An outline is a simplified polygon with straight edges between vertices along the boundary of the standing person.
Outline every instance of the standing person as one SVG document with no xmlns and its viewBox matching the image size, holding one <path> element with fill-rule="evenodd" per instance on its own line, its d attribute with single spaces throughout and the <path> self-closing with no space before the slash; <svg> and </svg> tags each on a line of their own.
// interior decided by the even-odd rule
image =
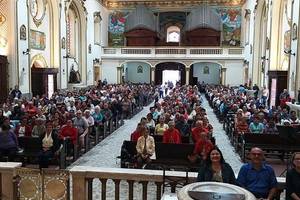
<svg viewBox="0 0 300 200">
<path fill-rule="evenodd" d="M 168 92 L 168 84 L 169 83 L 165 82 L 164 87 L 165 96 L 167 96 Z"/>
<path fill-rule="evenodd" d="M 237 182 L 240 186 L 246 189 L 255 195 L 256 198 L 260 198 L 270 200 L 274 198 L 276 194 L 277 190 L 277 180 L 273 169 L 271 166 L 264 163 L 264 154 L 263 150 L 257 147 L 253 147 L 250 152 L 250 158 L 251 162 L 243 165 L 240 170 L 238 175 Z"/>
<path fill-rule="evenodd" d="M 154 155 L 155 151 L 155 145 L 154 138 L 151 136 L 149 136 L 149 130 L 146 126 L 142 126 L 141 129 L 142 136 L 138 138 L 136 146 L 137 154 L 137 159 L 138 167 L 140 168 L 145 164 L 149 163 L 151 161 L 150 158 L 150 157 Z"/>
<path fill-rule="evenodd" d="M 269 98 L 269 90 L 264 84 L 262 92 L 262 104 L 266 106 L 267 104 L 267 102 Z"/>
<path fill-rule="evenodd" d="M 18 85 L 15 85 L 14 89 L 11 91 L 10 95 L 13 100 L 15 98 L 20 99 L 22 97 L 22 93 L 19 89 Z"/>
<path fill-rule="evenodd" d="M 254 83 L 253 90 L 255 90 L 254 95 L 255 99 L 257 99 L 259 90 L 259 87 L 255 84 Z"/>
<path fill-rule="evenodd" d="M 0 139 L 0 158 L 3 158 L 3 156 L 7 156 L 8 157 L 8 161 L 13 161 L 13 159 L 16 154 L 18 146 L 18 143 L 17 138 L 13 131 L 10 130 L 10 125 L 8 124 L 4 124 L 1 126 Z"/>
<path fill-rule="evenodd" d="M 300 200 L 300 152 L 295 152 L 292 157 L 291 161 L 292 167 L 290 170 L 288 170 L 286 177 L 286 200 Z"/>
<path fill-rule="evenodd" d="M 216 147 L 214 147 L 209 153 L 209 158 L 205 161 L 204 165 L 201 165 L 201 166 L 198 173 L 197 181 L 200 182 L 207 181 L 224 182 L 222 183 L 236 184 L 235 174 L 234 173 L 231 167 L 228 163 L 226 163 L 224 159 L 221 150 Z"/>
</svg>

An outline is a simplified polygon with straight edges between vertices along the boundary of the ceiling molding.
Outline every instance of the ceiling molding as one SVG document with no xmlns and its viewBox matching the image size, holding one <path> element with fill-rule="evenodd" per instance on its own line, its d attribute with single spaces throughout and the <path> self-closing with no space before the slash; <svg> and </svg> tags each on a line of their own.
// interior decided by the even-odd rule
<svg viewBox="0 0 300 200">
<path fill-rule="evenodd" d="M 196 6 L 202 4 L 214 5 L 229 6 L 239 6 L 243 5 L 246 1 L 247 0 L 103 0 L 104 5 L 108 8 L 111 9 L 122 9 L 135 7 L 137 5 L 142 4 L 149 7 L 162 8 L 180 8 L 185 7 Z"/>
</svg>

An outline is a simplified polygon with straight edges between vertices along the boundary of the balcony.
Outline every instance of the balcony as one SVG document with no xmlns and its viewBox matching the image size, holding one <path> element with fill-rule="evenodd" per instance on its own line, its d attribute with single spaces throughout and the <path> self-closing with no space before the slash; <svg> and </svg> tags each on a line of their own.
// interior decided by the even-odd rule
<svg viewBox="0 0 300 200">
<path fill-rule="evenodd" d="M 108 47 L 104 47 L 102 51 L 102 59 L 162 59 L 174 59 L 174 58 L 186 60 L 196 60 L 215 59 L 228 60 L 226 59 L 243 60 L 244 58 L 244 48 L 225 48 L 203 47 L 199 48 L 191 47 L 185 47 L 187 48 L 179 47 L 130 47 L 118 48 Z"/>
</svg>

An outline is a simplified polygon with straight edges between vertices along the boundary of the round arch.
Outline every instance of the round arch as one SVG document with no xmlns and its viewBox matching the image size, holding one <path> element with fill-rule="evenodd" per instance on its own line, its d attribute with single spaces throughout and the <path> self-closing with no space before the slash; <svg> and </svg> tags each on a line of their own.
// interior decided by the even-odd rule
<svg viewBox="0 0 300 200">
<path fill-rule="evenodd" d="M 31 62 L 30 66 L 36 68 L 48 68 L 47 62 L 42 54 L 36 54 L 31 60 Z"/>
<path fill-rule="evenodd" d="M 123 79 L 125 82 L 140 83 L 150 83 L 151 81 L 151 64 L 145 61 L 125 61 L 127 62 L 123 62 L 120 66 L 122 67 L 123 73 Z"/>
<path fill-rule="evenodd" d="M 221 70 L 223 67 L 224 66 L 220 63 L 215 61 L 195 61 L 197 62 L 193 62 L 190 66 L 190 84 L 193 85 L 197 85 L 198 82 L 202 82 L 210 84 L 220 84 L 222 80 L 222 75 Z"/>
<path fill-rule="evenodd" d="M 158 63 L 157 63 L 155 67 L 155 84 L 158 85 L 162 84 L 163 78 L 163 71 L 166 70 L 178 70 L 180 75 L 180 81 L 179 81 L 181 85 L 185 85 L 186 83 L 186 66 L 183 62 L 175 61 L 177 62 L 164 61 L 166 62 L 162 61 Z"/>
<path fill-rule="evenodd" d="M 219 65 L 223 68 L 224 68 L 224 64 L 220 63 L 222 62 L 214 61 L 207 60 L 203 61 L 194 61 L 187 67 L 191 67 L 193 64 L 200 63 L 214 63 Z"/>
</svg>

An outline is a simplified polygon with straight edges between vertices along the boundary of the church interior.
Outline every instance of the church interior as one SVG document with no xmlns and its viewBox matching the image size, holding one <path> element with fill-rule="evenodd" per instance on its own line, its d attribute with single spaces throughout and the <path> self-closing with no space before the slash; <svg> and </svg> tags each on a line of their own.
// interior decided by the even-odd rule
<svg viewBox="0 0 300 200">
<path fill-rule="evenodd" d="M 214 199 L 221 197 L 232 199 L 300 199 L 300 186 L 288 188 L 300 181 L 290 177 L 300 177 L 300 34 L 298 27 L 300 20 L 300 2 L 296 0 L 0 0 L 0 199 L 71 199 L 75 200 L 110 199 L 161 199 L 165 200 Z M 245 186 L 247 175 L 241 173 L 247 164 L 255 166 L 258 161 L 263 167 L 252 173 L 261 173 L 268 168 L 273 176 L 267 193 L 257 192 L 258 185 Z M 211 152 L 218 154 L 219 164 L 215 162 Z M 228 172 L 232 173 L 234 181 L 227 181 Z M 229 165 L 229 172 L 222 170 Z"/>
</svg>

